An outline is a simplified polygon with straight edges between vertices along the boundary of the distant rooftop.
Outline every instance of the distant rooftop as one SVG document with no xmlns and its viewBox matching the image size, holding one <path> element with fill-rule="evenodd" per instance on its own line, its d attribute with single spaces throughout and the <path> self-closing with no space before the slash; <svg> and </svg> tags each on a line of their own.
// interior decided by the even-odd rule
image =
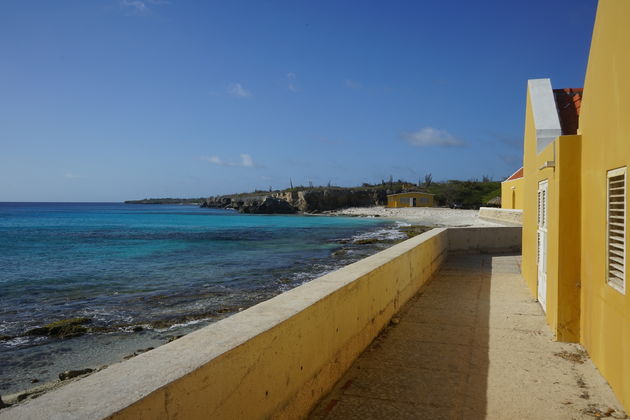
<svg viewBox="0 0 630 420">
<path fill-rule="evenodd" d="M 428 195 L 433 196 L 434 194 L 418 191 L 411 191 L 407 192 L 390 194 L 387 195 L 388 197 L 402 195 L 413 194 L 417 194 Z"/>
<path fill-rule="evenodd" d="M 554 89 L 553 91 L 563 136 L 564 135 L 572 135 L 576 134 L 579 126 L 579 116 L 583 92 L 583 88 L 567 88 L 565 89 Z"/>
</svg>

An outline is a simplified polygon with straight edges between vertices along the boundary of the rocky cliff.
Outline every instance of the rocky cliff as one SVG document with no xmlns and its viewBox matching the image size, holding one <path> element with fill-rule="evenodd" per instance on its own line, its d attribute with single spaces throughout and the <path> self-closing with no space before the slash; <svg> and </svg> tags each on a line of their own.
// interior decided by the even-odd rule
<svg viewBox="0 0 630 420">
<path fill-rule="evenodd" d="M 269 214 L 278 213 L 283 214 L 301 212 L 314 213 L 348 207 L 369 206 L 386 204 L 388 191 L 383 190 L 353 189 L 318 189 L 316 190 L 308 190 L 276 193 L 268 196 L 241 197 L 233 196 L 212 197 L 205 200 L 200 206 L 214 208 L 231 208 L 243 213 Z"/>
<path fill-rule="evenodd" d="M 201 205 L 201 207 L 214 208 L 229 208 L 237 210 L 241 213 L 262 214 L 289 214 L 298 212 L 293 206 L 286 201 L 276 197 L 268 196 L 254 197 L 239 198 L 227 197 L 207 198 Z"/>
<path fill-rule="evenodd" d="M 383 190 L 378 191 L 358 189 L 349 190 L 331 189 L 323 189 L 319 190 L 308 190 L 293 192 L 276 193 L 277 197 L 286 201 L 301 212 L 316 212 L 332 210 L 348 207 L 370 206 L 374 205 L 385 204 L 387 200 L 387 193 Z"/>
</svg>

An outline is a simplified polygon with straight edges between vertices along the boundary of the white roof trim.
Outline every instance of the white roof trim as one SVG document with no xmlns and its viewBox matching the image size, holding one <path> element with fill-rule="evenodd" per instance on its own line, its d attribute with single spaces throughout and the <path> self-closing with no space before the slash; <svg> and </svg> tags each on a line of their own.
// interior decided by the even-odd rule
<svg viewBox="0 0 630 420">
<path fill-rule="evenodd" d="M 537 141 L 537 153 L 539 153 L 549 144 L 562 134 L 560 123 L 550 79 L 532 79 L 528 80 L 528 88 L 533 115 Z"/>
</svg>

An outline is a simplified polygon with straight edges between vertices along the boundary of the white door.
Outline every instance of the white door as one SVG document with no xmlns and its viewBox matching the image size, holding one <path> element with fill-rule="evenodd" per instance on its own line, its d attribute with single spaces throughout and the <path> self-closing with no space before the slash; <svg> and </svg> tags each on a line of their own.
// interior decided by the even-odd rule
<svg viewBox="0 0 630 420">
<path fill-rule="evenodd" d="M 539 183 L 538 192 L 538 214 L 537 218 L 538 222 L 537 235 L 537 242 L 538 250 L 537 255 L 538 277 L 538 300 L 546 313 L 547 271 L 547 242 L 548 196 L 548 181 L 546 180 Z"/>
</svg>

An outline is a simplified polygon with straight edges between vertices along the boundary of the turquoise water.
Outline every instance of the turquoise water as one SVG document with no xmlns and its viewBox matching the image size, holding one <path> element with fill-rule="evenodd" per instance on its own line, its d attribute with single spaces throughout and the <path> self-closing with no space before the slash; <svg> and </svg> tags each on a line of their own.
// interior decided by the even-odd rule
<svg viewBox="0 0 630 420">
<path fill-rule="evenodd" d="M 162 340 L 170 334 L 175 335 L 236 312 L 325 273 L 382 249 L 383 245 L 355 245 L 352 240 L 363 237 L 396 235 L 395 225 L 375 219 L 290 215 L 241 215 L 231 211 L 172 205 L 133 205 L 106 203 L 0 203 L 0 336 L 14 337 L 0 340 L 0 391 L 14 390 L 25 384 L 16 380 L 17 372 L 25 372 L 23 380 L 36 374 L 42 377 L 55 376 L 56 372 L 44 371 L 34 359 L 49 358 L 50 363 L 57 363 L 54 358 L 67 358 L 80 347 L 85 352 L 108 335 L 141 337 L 147 340 Z M 25 331 L 54 321 L 74 317 L 88 317 L 95 331 L 83 337 L 64 340 L 26 336 Z M 98 356 L 96 352 L 85 364 Z"/>
</svg>

